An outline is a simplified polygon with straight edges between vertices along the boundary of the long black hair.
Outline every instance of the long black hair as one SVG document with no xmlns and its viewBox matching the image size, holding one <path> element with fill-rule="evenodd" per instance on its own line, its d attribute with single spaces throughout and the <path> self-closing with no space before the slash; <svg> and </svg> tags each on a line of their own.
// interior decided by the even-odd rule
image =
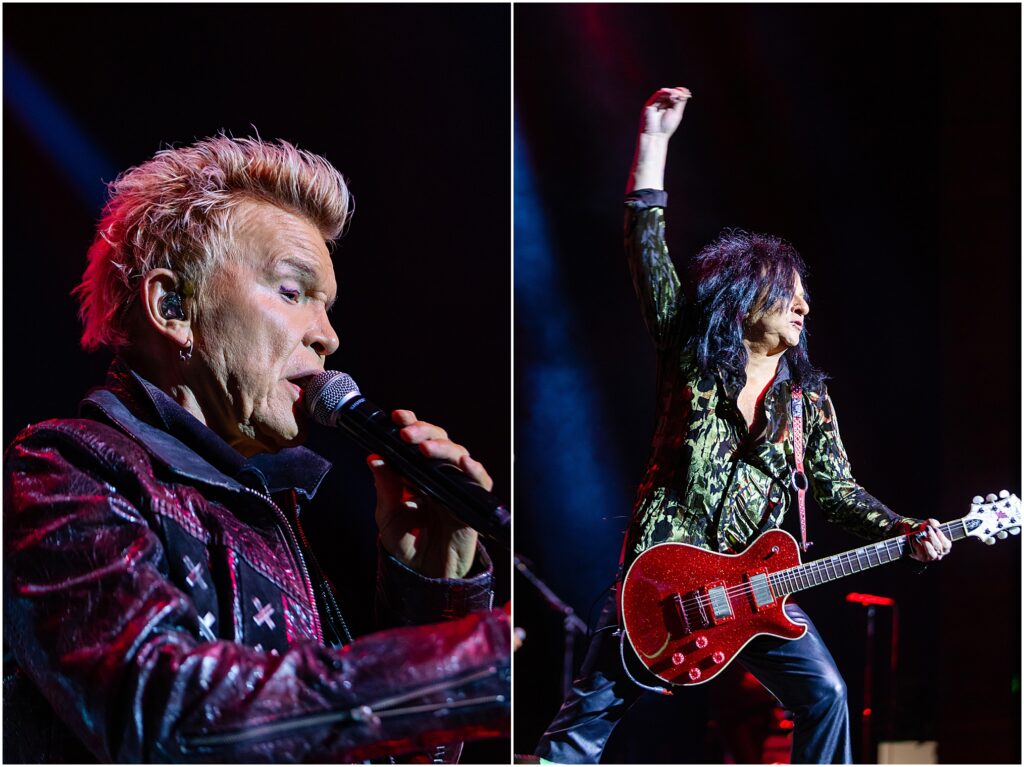
<svg viewBox="0 0 1024 767">
<path fill-rule="evenodd" d="M 743 341 L 744 322 L 792 301 L 797 274 L 806 288 L 806 264 L 793 245 L 772 235 L 750 233 L 741 229 L 726 229 L 691 260 L 687 290 L 691 293 L 691 349 L 701 373 L 720 373 L 726 387 L 738 391 L 745 382 L 748 354 Z M 799 344 L 784 352 L 795 384 L 810 389 L 822 391 L 825 375 L 810 363 L 807 348 L 806 323 Z"/>
</svg>

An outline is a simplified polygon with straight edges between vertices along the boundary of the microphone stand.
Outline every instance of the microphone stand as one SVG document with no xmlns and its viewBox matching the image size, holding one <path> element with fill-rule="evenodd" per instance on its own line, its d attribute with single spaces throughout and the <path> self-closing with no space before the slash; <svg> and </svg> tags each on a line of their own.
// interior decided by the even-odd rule
<svg viewBox="0 0 1024 767">
<path fill-rule="evenodd" d="M 874 724 L 876 719 L 874 710 L 875 666 L 874 658 L 875 648 L 876 607 L 889 607 L 892 612 L 892 620 L 889 653 L 889 697 L 883 729 L 882 736 L 891 740 L 894 733 L 893 719 L 896 708 L 896 684 L 898 677 L 898 652 L 899 614 L 897 601 L 891 598 L 853 592 L 847 595 L 845 600 L 865 607 L 866 629 L 865 664 L 863 683 L 862 707 L 861 754 L 862 761 L 870 763 L 877 761 L 879 733 Z"/>
<path fill-rule="evenodd" d="M 588 631 L 587 624 L 576 615 L 572 607 L 559 598 L 551 588 L 532 571 L 526 561 L 518 555 L 513 553 L 513 559 L 516 570 L 520 573 L 534 586 L 551 609 L 562 616 L 564 641 L 563 660 L 562 693 L 564 698 L 568 693 L 572 686 L 574 643 L 577 635 L 586 635 Z"/>
</svg>

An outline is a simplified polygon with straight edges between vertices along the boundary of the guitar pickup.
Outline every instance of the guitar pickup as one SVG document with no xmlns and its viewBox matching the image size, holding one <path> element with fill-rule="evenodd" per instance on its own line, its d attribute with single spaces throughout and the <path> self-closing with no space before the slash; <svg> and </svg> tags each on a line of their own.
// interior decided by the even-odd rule
<svg viewBox="0 0 1024 767">
<path fill-rule="evenodd" d="M 775 604 L 775 599 L 770 587 L 767 574 L 767 569 L 754 573 L 749 573 L 744 576 L 750 585 L 751 593 L 751 597 L 755 611 L 758 612 Z"/>
<path fill-rule="evenodd" d="M 719 581 L 706 585 L 707 600 L 711 609 L 711 622 L 716 625 L 725 621 L 734 619 L 735 617 L 724 581 Z M 698 604 L 701 604 L 704 600 L 698 598 Z"/>
</svg>

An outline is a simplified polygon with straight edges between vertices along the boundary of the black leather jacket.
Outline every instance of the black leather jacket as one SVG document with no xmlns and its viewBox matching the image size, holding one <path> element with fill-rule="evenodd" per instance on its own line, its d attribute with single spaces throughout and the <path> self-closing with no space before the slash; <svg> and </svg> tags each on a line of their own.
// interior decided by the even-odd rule
<svg viewBox="0 0 1024 767">
<path fill-rule="evenodd" d="M 298 506 L 313 494 L 330 465 L 303 447 L 246 461 L 160 391 L 115 362 L 107 387 L 93 391 L 82 404 L 81 419 L 47 421 L 22 431 L 5 453 L 4 524 L 4 761 L 356 761 L 414 752 L 467 739 L 508 734 L 509 626 L 502 612 L 489 610 L 492 594 L 490 563 L 481 547 L 476 573 L 464 580 L 428 580 L 381 552 L 378 579 L 378 612 L 395 628 L 351 641 L 330 585 L 300 541 Z"/>
</svg>

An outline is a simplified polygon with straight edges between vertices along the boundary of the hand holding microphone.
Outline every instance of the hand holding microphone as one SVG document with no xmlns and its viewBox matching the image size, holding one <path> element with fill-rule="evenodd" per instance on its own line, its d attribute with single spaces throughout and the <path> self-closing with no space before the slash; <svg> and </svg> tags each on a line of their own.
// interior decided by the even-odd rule
<svg viewBox="0 0 1024 767">
<path fill-rule="evenodd" d="M 489 490 L 492 482 L 481 464 L 470 458 L 465 448 L 449 440 L 443 429 L 417 419 L 411 411 L 399 410 L 390 415 L 364 398 L 352 378 L 340 372 L 326 371 L 311 379 L 305 388 L 304 403 L 314 421 L 326 426 L 339 427 L 371 454 L 370 462 L 378 488 L 378 521 L 384 546 L 396 557 L 426 575 L 437 577 L 462 577 L 472 564 L 477 531 L 508 548 L 510 544 L 509 512 Z M 418 504 L 404 487 L 410 484 L 431 502 Z M 446 512 L 464 523 L 457 525 Z"/>
</svg>

